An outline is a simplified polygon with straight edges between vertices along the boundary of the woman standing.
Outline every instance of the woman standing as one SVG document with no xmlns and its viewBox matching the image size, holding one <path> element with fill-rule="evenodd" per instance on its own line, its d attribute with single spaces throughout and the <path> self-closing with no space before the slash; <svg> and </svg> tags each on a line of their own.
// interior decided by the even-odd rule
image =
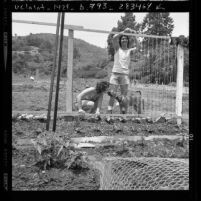
<svg viewBox="0 0 201 201">
<path fill-rule="evenodd" d="M 121 94 L 125 99 L 128 93 L 129 79 L 130 57 L 131 51 L 136 50 L 138 47 L 138 40 L 133 36 L 122 35 L 125 33 L 134 33 L 135 31 L 129 28 L 127 28 L 122 32 L 113 36 L 113 46 L 115 51 L 114 58 L 114 63 L 111 76 L 110 79 L 110 84 L 113 92 L 116 93 L 119 85 L 120 87 Z M 108 108 L 108 113 L 112 113 L 114 103 L 115 99 L 114 97 L 110 97 Z"/>
</svg>

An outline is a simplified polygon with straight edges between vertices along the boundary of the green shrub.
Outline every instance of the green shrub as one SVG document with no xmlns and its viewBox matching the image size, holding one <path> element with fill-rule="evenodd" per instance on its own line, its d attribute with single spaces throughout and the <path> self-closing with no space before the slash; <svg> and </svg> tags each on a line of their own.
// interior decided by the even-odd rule
<svg viewBox="0 0 201 201">
<path fill-rule="evenodd" d="M 99 79 L 107 77 L 108 73 L 107 75 L 107 71 L 103 70 L 101 70 L 96 73 L 95 78 Z"/>
</svg>

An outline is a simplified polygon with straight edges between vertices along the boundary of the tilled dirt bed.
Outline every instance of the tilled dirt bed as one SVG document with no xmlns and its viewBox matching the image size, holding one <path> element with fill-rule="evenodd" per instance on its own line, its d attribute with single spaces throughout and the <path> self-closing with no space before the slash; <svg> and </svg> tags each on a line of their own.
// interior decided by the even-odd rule
<svg viewBox="0 0 201 201">
<path fill-rule="evenodd" d="M 46 125 L 45 121 L 33 120 L 13 120 L 12 125 L 12 184 L 13 190 L 98 190 L 100 186 L 100 178 L 99 171 L 84 162 L 80 165 L 75 164 L 72 159 L 74 156 L 74 160 L 80 153 L 86 156 L 94 156 L 98 158 L 106 157 L 110 156 L 115 157 L 155 157 L 188 159 L 189 155 L 188 125 L 182 124 L 179 128 L 175 121 L 171 120 L 161 123 L 153 123 L 144 122 L 138 123 L 130 121 L 126 122 L 116 121 L 111 122 L 103 121 L 96 121 L 92 122 L 88 121 L 76 121 L 68 122 L 63 119 L 57 120 L 57 128 L 55 133 L 45 131 Z M 44 166 L 44 157 L 41 158 L 36 148 L 30 141 L 38 139 L 42 136 L 49 136 L 58 136 L 64 142 L 66 142 L 73 138 L 100 136 L 141 136 L 145 137 L 155 135 L 159 136 L 174 135 L 180 136 L 184 138 L 174 140 L 164 139 L 155 139 L 151 141 L 144 141 L 143 138 L 139 141 L 128 141 L 121 143 L 104 142 L 98 146 L 86 147 L 88 148 L 80 147 L 76 149 L 68 150 L 68 154 L 59 158 L 56 157 L 48 159 L 48 163 Z"/>
</svg>

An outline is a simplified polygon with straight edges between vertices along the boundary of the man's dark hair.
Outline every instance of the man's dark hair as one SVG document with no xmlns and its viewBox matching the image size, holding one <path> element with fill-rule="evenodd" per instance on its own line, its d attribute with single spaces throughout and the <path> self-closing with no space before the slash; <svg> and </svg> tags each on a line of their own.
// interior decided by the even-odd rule
<svg viewBox="0 0 201 201">
<path fill-rule="evenodd" d="M 98 82 L 96 85 L 96 89 L 97 93 L 101 93 L 107 90 L 108 89 L 110 84 L 108 83 L 110 82 L 104 81 L 100 81 L 102 82 Z"/>
</svg>

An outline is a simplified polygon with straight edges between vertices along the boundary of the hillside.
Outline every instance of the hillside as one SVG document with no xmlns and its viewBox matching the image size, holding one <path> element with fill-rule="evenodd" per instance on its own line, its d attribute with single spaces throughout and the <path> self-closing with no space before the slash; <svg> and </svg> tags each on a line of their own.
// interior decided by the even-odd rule
<svg viewBox="0 0 201 201">
<path fill-rule="evenodd" d="M 39 69 L 40 73 L 45 74 L 50 74 L 53 63 L 54 53 L 55 34 L 41 33 L 39 34 L 31 34 L 27 36 L 17 36 L 13 37 L 12 43 L 13 57 L 13 70 L 15 73 L 32 74 L 36 71 L 37 67 Z M 106 76 L 106 71 L 104 71 L 104 68 L 107 63 L 107 50 L 88 43 L 80 39 L 74 39 L 74 61 L 73 59 L 74 68 L 73 68 L 75 75 L 73 76 L 79 76 L 83 75 L 95 77 L 98 72 L 98 76 Z M 62 61 L 62 74 L 64 75 L 66 72 L 67 60 L 68 38 L 67 36 L 64 36 L 63 50 Z M 31 53 L 29 52 L 35 48 L 38 54 Z"/>
</svg>

